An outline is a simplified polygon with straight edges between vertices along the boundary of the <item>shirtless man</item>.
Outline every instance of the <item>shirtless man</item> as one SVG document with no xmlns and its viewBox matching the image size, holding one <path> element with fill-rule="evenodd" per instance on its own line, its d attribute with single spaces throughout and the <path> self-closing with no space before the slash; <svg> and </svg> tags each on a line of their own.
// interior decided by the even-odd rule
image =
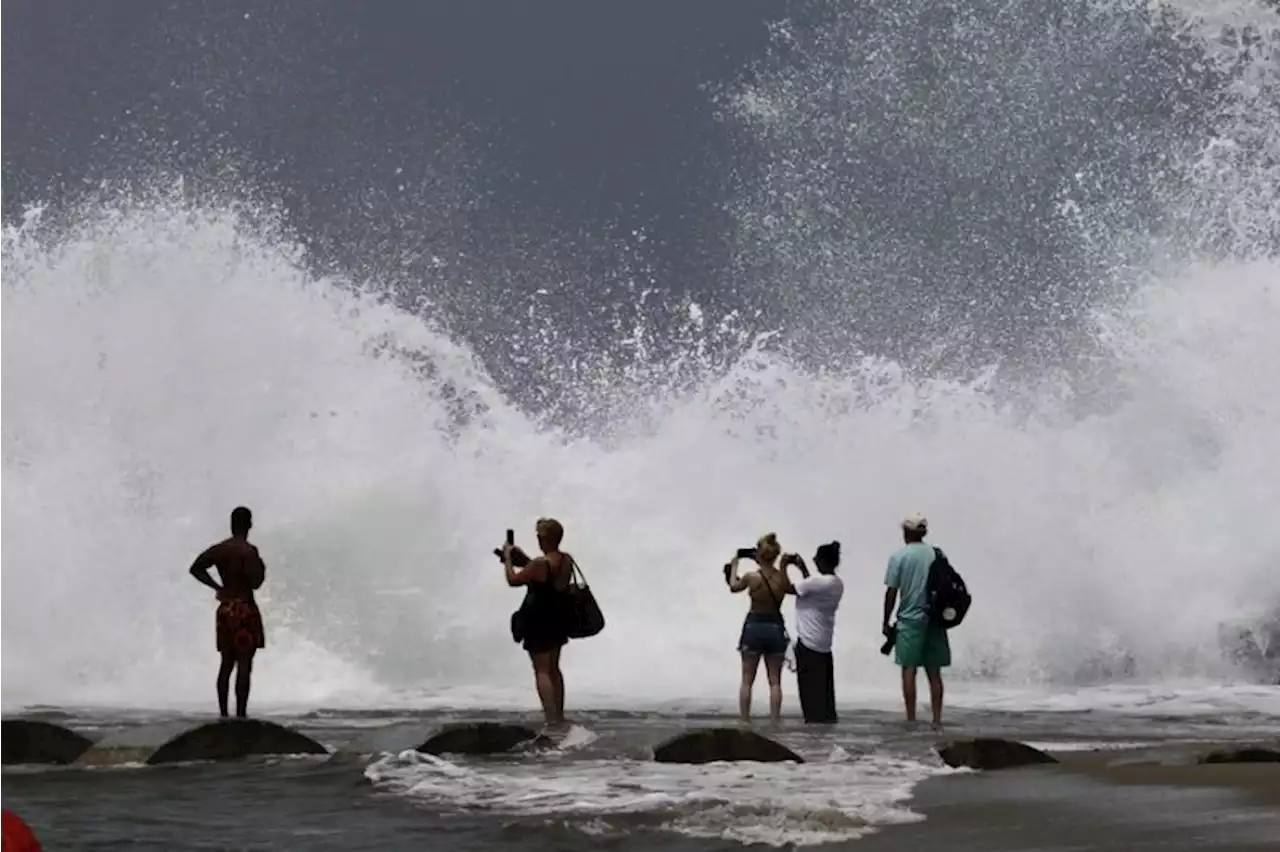
<svg viewBox="0 0 1280 852">
<path fill-rule="evenodd" d="M 215 619 L 217 649 L 221 656 L 217 687 L 220 717 L 228 717 L 228 693 L 232 671 L 236 670 L 236 717 L 246 717 L 253 660 L 257 650 L 265 646 L 265 635 L 261 614 L 255 600 L 254 591 L 261 587 L 265 578 L 265 566 L 256 547 L 247 538 L 252 525 L 252 515 L 248 508 L 237 506 L 230 515 L 231 536 L 211 546 L 197 557 L 190 568 L 190 573 L 197 580 L 215 590 L 219 602 Z M 214 581 L 209 574 L 210 568 L 216 568 L 222 584 Z"/>
</svg>

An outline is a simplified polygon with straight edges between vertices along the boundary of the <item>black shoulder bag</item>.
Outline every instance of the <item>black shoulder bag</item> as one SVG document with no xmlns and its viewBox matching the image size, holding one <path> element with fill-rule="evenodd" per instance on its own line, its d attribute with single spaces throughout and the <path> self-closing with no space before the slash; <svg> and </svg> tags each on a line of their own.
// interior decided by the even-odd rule
<svg viewBox="0 0 1280 852">
<path fill-rule="evenodd" d="M 565 615 L 566 635 L 572 639 L 588 638 L 601 632 L 605 625 L 605 618 L 576 560 L 566 555 L 570 565 L 570 578 L 568 586 L 562 593 L 565 597 Z"/>
</svg>

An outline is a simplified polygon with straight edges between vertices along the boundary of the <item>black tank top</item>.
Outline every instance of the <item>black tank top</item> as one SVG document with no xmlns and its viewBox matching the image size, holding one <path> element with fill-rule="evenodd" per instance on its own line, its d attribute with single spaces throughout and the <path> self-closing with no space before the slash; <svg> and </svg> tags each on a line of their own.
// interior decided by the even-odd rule
<svg viewBox="0 0 1280 852">
<path fill-rule="evenodd" d="M 556 584 L 566 567 L 567 558 L 562 555 L 560 569 L 553 572 L 548 564 L 549 577 L 545 580 L 532 582 L 527 585 L 526 597 L 527 607 L 539 621 L 559 621 L 562 617 L 562 608 L 563 594 Z"/>
</svg>

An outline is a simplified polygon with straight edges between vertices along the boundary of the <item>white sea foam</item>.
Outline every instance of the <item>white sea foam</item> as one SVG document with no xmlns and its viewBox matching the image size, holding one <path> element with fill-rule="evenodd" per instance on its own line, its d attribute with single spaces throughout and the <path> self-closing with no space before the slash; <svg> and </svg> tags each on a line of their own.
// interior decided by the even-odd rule
<svg viewBox="0 0 1280 852">
<path fill-rule="evenodd" d="M 365 771 L 374 785 L 444 810 L 482 810 L 504 815 L 553 819 L 590 835 L 614 836 L 642 831 L 672 832 L 689 836 L 777 846 L 805 846 L 856 839 L 879 827 L 921 820 L 906 804 L 913 785 L 926 777 L 950 770 L 904 758 L 877 756 L 802 764 L 716 764 L 685 766 L 639 761 L 576 761 L 467 766 L 410 751 L 377 759 Z"/>
<path fill-rule="evenodd" d="M 726 593 L 718 570 L 733 549 L 770 529 L 801 552 L 833 538 L 842 540 L 847 591 L 836 636 L 837 691 L 852 706 L 895 705 L 893 668 L 877 653 L 883 568 L 903 513 L 921 509 L 976 595 L 970 619 L 954 634 L 950 700 L 1013 707 L 1097 706 L 1211 713 L 1234 702 L 1274 713 L 1274 692 L 1242 686 L 1248 675 L 1220 654 L 1218 627 L 1227 622 L 1261 625 L 1280 603 L 1280 527 L 1262 522 L 1280 502 L 1280 389 L 1280 264 L 1262 255 L 1151 272 L 1151 284 L 1099 311 L 1094 329 L 1106 405 L 1076 407 L 1070 378 L 994 392 L 986 376 L 960 382 L 917 375 L 892 362 L 860 355 L 828 373 L 805 368 L 765 340 L 725 371 L 707 367 L 692 387 L 662 385 L 663 364 L 646 364 L 636 380 L 612 391 L 608 429 L 555 433 L 495 388 L 472 349 L 429 316 L 407 313 L 343 282 L 307 273 L 297 247 L 224 211 L 158 200 L 80 209 L 67 229 L 33 219 L 4 229 L 3 328 L 4 703 L 207 707 L 214 665 L 211 598 L 185 574 L 192 556 L 222 534 L 232 505 L 252 505 L 269 573 L 263 596 L 269 642 L 256 667 L 256 706 L 534 706 L 528 661 L 509 639 L 506 617 L 516 604 L 489 552 L 508 525 L 526 539 L 537 515 L 559 516 L 609 619 L 605 632 L 564 652 L 570 704 L 626 707 L 723 706 L 733 701 L 739 675 L 735 644 L 745 604 Z M 1270 209 L 1259 195 L 1242 234 L 1257 234 Z M 1269 184 L 1252 171 L 1240 176 L 1262 192 Z M 695 345 L 680 366 L 701 363 Z"/>
<path fill-rule="evenodd" d="M 271 640 L 258 668 L 260 702 L 385 701 L 396 693 L 430 691 L 443 703 L 475 703 L 503 693 L 527 702 L 528 664 L 507 637 L 506 614 L 516 604 L 487 552 L 505 519 L 562 516 L 610 621 L 601 635 L 565 653 L 571 691 L 643 702 L 720 700 L 736 691 L 734 644 L 743 602 L 725 593 L 717 567 L 737 543 L 772 528 L 790 545 L 841 538 L 848 591 L 835 644 L 842 696 L 893 678 L 876 650 L 881 571 L 902 512 L 922 507 L 975 593 L 974 612 L 953 638 L 958 675 L 981 672 L 1014 687 L 1121 676 L 1150 683 L 1192 676 L 1227 683 L 1233 670 L 1218 654 L 1218 625 L 1242 615 L 1259 618 L 1280 592 L 1280 532 L 1258 526 L 1242 548 L 1235 521 L 1280 504 L 1273 437 L 1280 404 L 1267 370 L 1280 360 L 1278 266 L 1269 262 L 1198 269 L 1147 293 L 1104 324 L 1128 376 L 1125 402 L 1092 418 L 1030 420 L 1004 411 L 977 386 L 912 381 L 887 364 L 868 364 L 838 378 L 806 376 L 777 356 L 759 352 L 691 396 L 662 403 L 658 430 L 602 445 L 542 432 L 490 387 L 464 350 L 420 320 L 301 273 L 273 249 L 234 231 L 232 220 L 152 209 L 49 251 L 24 234 L 8 233 L 4 300 L 5 700 L 173 706 L 205 700 L 212 630 L 209 597 L 184 574 L 192 555 L 220 534 L 228 506 L 252 504 L 271 575 L 263 594 Z M 490 413 L 459 427 L 438 395 L 442 382 L 471 388 Z M 388 337 L 434 361 L 440 377 L 425 380 L 378 348 Z M 789 483 L 785 494 L 752 487 L 759 479 Z M 423 591 L 387 596 L 380 591 L 413 584 Z"/>
</svg>

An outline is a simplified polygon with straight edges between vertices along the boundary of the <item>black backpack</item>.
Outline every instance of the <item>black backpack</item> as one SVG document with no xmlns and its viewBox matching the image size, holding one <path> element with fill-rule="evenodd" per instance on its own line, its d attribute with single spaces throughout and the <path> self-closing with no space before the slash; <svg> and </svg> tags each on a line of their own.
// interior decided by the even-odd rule
<svg viewBox="0 0 1280 852">
<path fill-rule="evenodd" d="M 930 567 L 927 583 L 928 606 L 930 623 L 940 628 L 948 630 L 957 626 L 962 622 L 971 605 L 971 596 L 965 583 L 941 549 L 934 547 L 935 558 Z"/>
</svg>

